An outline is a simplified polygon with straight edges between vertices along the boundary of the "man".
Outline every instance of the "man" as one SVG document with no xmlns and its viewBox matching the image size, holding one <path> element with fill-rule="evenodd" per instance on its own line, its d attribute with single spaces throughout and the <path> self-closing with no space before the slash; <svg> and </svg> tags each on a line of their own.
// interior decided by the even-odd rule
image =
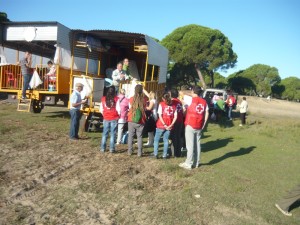
<svg viewBox="0 0 300 225">
<path fill-rule="evenodd" d="M 117 68 L 113 71 L 112 76 L 113 83 L 112 81 L 112 83 L 115 87 L 116 92 L 118 95 L 120 82 L 122 80 L 125 80 L 125 71 L 123 70 L 123 66 L 122 62 L 120 62 L 117 64 Z"/>
<path fill-rule="evenodd" d="M 80 92 L 83 90 L 83 84 L 81 83 L 76 83 L 75 85 L 75 89 L 71 95 L 70 100 L 70 106 L 71 104 L 70 111 L 71 120 L 70 127 L 70 132 L 69 136 L 71 140 L 78 140 L 79 138 L 78 134 L 79 130 L 80 118 L 81 115 L 80 110 L 82 104 L 86 103 L 87 99 L 82 100 Z"/>
<path fill-rule="evenodd" d="M 246 97 L 243 97 L 242 100 L 241 104 L 239 105 L 240 113 L 241 124 L 238 126 L 242 126 L 246 124 L 246 115 L 248 108 L 248 104 L 246 100 Z"/>
<path fill-rule="evenodd" d="M 185 169 L 191 170 L 193 166 L 195 168 L 199 167 L 201 148 L 200 140 L 201 136 L 201 133 L 205 126 L 209 116 L 209 111 L 207 105 L 206 100 L 200 97 L 202 94 L 202 89 L 198 86 L 194 86 L 192 93 L 192 100 L 186 111 L 185 126 L 185 134 L 187 153 L 187 157 L 184 163 L 180 163 L 179 166 Z"/>
<path fill-rule="evenodd" d="M 232 111 L 233 107 L 236 102 L 236 100 L 232 94 L 231 93 L 226 101 L 226 103 L 228 107 L 228 119 L 231 120 L 232 120 Z"/>
<path fill-rule="evenodd" d="M 21 67 L 21 71 L 23 78 L 22 95 L 21 99 L 26 99 L 26 90 L 30 89 L 29 88 L 29 85 L 32 75 L 31 65 L 32 61 L 32 54 L 28 51 L 26 51 L 25 54 L 24 58 L 19 61 L 18 63 Z"/>
</svg>

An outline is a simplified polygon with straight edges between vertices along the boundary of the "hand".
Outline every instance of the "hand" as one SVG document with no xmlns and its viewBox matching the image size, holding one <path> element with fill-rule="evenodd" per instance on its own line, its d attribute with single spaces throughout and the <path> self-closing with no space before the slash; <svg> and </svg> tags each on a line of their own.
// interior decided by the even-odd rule
<svg viewBox="0 0 300 225">
<path fill-rule="evenodd" d="M 85 104 L 87 101 L 87 99 L 83 99 L 81 102 L 81 104 Z"/>
</svg>

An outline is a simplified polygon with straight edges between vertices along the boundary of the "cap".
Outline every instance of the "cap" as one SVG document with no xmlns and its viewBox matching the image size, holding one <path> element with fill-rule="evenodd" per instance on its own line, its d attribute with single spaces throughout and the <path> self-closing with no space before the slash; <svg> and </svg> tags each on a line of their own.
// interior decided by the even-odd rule
<svg viewBox="0 0 300 225">
<path fill-rule="evenodd" d="M 75 87 L 82 87 L 85 86 L 81 83 L 77 83 L 76 82 Z"/>
</svg>

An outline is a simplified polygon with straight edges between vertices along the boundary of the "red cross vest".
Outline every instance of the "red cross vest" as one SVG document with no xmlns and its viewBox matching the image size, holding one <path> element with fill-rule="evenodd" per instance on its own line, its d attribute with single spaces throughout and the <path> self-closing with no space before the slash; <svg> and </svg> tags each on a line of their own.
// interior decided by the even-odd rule
<svg viewBox="0 0 300 225">
<path fill-rule="evenodd" d="M 116 96 L 114 97 L 114 101 L 115 103 L 113 107 L 111 108 L 107 107 L 106 104 L 106 96 L 103 96 L 101 100 L 103 108 L 103 118 L 106 120 L 115 120 L 119 119 L 119 115 L 116 109 L 116 104 L 118 100 L 118 97 Z"/>
<path fill-rule="evenodd" d="M 205 116 L 206 110 L 207 105 L 206 100 L 200 97 L 193 97 L 192 100 L 192 102 L 190 106 L 188 106 L 186 114 L 185 122 L 185 126 L 189 125 L 194 129 L 201 129 L 203 125 Z"/>
<path fill-rule="evenodd" d="M 183 109 L 182 103 L 179 99 L 175 98 L 172 99 L 172 105 L 173 103 L 176 107 L 177 113 L 177 118 L 176 123 L 183 123 L 184 121 L 183 122 L 184 118 Z"/>
<path fill-rule="evenodd" d="M 165 102 L 161 102 L 160 104 L 162 108 L 162 115 L 161 115 L 163 120 L 167 126 L 171 125 L 172 122 L 174 118 L 174 114 L 176 110 L 176 105 L 172 102 L 171 106 L 167 105 Z M 163 123 L 162 123 L 160 119 L 158 119 L 156 125 L 157 128 L 161 129 L 165 129 L 165 127 Z"/>
</svg>

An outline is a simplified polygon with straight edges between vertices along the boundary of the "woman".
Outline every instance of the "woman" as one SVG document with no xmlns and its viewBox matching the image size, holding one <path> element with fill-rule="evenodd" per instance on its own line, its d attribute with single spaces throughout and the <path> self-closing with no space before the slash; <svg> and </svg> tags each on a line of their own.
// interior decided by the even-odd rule
<svg viewBox="0 0 300 225">
<path fill-rule="evenodd" d="M 158 159 L 158 149 L 160 137 L 163 135 L 164 148 L 163 149 L 163 159 L 167 159 L 169 140 L 168 141 L 171 129 L 172 130 L 177 118 L 177 111 L 176 106 L 172 100 L 170 95 L 169 93 L 165 93 L 162 98 L 163 101 L 159 104 L 158 110 L 158 114 L 159 118 L 156 123 L 156 131 L 154 139 L 154 153 L 153 157 Z"/>
<path fill-rule="evenodd" d="M 144 133 L 148 133 L 148 140 L 146 144 L 143 145 L 146 147 L 153 147 L 154 141 L 154 132 L 156 127 L 155 123 L 157 119 L 157 105 L 156 96 L 155 92 L 152 91 L 151 90 L 149 94 L 145 89 L 144 91 L 145 95 L 149 98 L 146 109 L 146 116 L 147 118 L 144 129 Z"/>
<path fill-rule="evenodd" d="M 118 121 L 118 128 L 117 141 L 117 145 L 120 144 L 121 144 L 121 140 L 124 132 L 124 128 L 127 123 L 128 111 L 129 106 L 129 102 L 125 95 L 125 90 L 121 88 L 120 93 L 118 96 L 120 103 L 120 117 Z"/>
<path fill-rule="evenodd" d="M 146 104 L 146 100 L 143 93 L 143 86 L 139 84 L 138 83 L 135 87 L 134 92 L 134 96 L 129 99 L 129 103 L 128 122 L 128 129 L 129 133 L 128 138 L 128 155 L 132 155 L 133 151 L 133 142 L 134 136 L 136 133 L 137 138 L 138 150 L 138 156 L 141 157 L 142 155 L 142 135 L 146 118 L 145 110 Z"/>
<path fill-rule="evenodd" d="M 109 148 L 111 153 L 115 153 L 115 139 L 120 111 L 120 102 L 118 98 L 115 94 L 115 88 L 114 86 L 110 86 L 107 91 L 106 96 L 103 96 L 101 100 L 100 109 L 101 114 L 102 112 L 103 118 L 103 131 L 101 144 L 100 149 L 101 152 L 105 152 L 106 146 L 106 141 L 108 136 L 108 132 L 110 132 L 110 144 Z"/>
</svg>

